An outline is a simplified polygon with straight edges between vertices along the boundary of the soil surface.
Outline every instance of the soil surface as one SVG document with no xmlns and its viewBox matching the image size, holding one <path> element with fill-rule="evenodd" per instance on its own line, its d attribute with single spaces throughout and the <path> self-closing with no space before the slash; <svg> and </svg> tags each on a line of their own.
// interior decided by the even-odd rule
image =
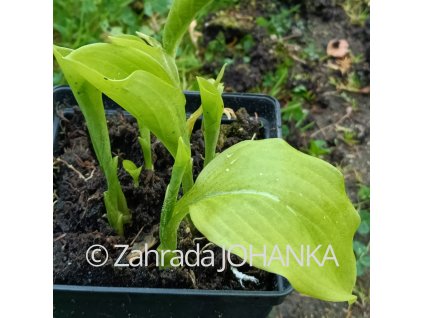
<svg viewBox="0 0 423 318">
<path fill-rule="evenodd" d="M 158 244 L 158 227 L 163 199 L 170 176 L 173 159 L 160 142 L 152 139 L 152 148 L 155 170 L 153 177 L 147 171 L 143 171 L 140 178 L 141 182 L 138 188 L 134 187 L 132 178 L 119 166 L 119 178 L 130 209 L 133 215 L 133 221 L 125 230 L 125 238 L 117 236 L 107 222 L 103 196 L 105 190 L 105 180 L 95 158 L 83 117 L 78 108 L 74 107 L 74 114 L 66 117 L 62 115 L 61 129 L 54 160 L 54 211 L 53 226 L 54 266 L 53 279 L 55 284 L 134 287 L 162 287 L 167 288 L 275 290 L 275 276 L 247 265 L 237 269 L 243 273 L 259 279 L 259 284 L 244 282 L 242 286 L 231 270 L 227 260 L 224 272 L 217 272 L 223 265 L 222 250 L 209 242 L 198 232 L 193 233 L 184 221 L 179 230 L 179 249 L 183 251 L 199 248 L 214 251 L 215 267 L 182 267 L 160 270 L 155 266 L 154 257 L 149 257 L 149 266 L 119 267 L 112 266 L 124 249 L 113 247 L 117 244 L 127 244 L 139 250 L 147 242 L 153 250 Z M 113 153 L 121 159 L 130 159 L 138 165 L 144 164 L 138 140 L 138 130 L 136 122 L 133 118 L 124 116 L 123 112 L 119 112 L 108 119 L 109 131 Z M 255 133 L 259 139 L 263 132 L 257 118 L 249 116 L 245 109 L 240 109 L 237 113 L 237 120 L 230 124 L 222 126 L 218 147 L 218 152 L 242 140 L 251 139 Z M 103 267 L 93 267 L 86 261 L 86 251 L 93 244 L 101 244 L 108 250 L 109 259 Z M 192 147 L 194 162 L 194 175 L 198 174 L 203 163 L 204 144 L 201 128 L 192 133 Z M 120 263 L 128 263 L 129 249 Z M 233 262 L 240 263 L 238 256 L 230 255 Z M 96 254 L 96 258 L 102 259 L 104 255 Z M 190 257 L 192 263 L 196 260 Z"/>
</svg>

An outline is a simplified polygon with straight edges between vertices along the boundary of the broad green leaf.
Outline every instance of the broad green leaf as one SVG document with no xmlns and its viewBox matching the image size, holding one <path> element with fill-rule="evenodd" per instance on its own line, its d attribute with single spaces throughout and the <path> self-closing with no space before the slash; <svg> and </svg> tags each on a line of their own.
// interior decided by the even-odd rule
<svg viewBox="0 0 423 318">
<path fill-rule="evenodd" d="M 206 5 L 212 1 L 210 0 L 174 0 L 167 19 L 164 30 L 163 39 L 163 46 L 166 51 L 170 55 L 174 57 L 176 53 L 177 48 L 184 34 L 187 30 L 189 25 L 192 21 L 197 13 Z"/>
<path fill-rule="evenodd" d="M 257 256 L 250 259 L 239 246 L 230 251 L 235 254 L 246 259 L 251 265 L 286 277 L 299 292 L 328 301 L 345 301 L 354 302 L 356 298 L 352 293 L 356 277 L 356 266 L 354 253 L 352 248 L 353 236 L 360 222 L 359 216 L 345 193 L 344 180 L 339 170 L 319 159 L 297 151 L 281 139 L 269 139 L 257 141 L 244 141 L 233 146 L 217 156 L 200 174 L 193 187 L 176 205 L 170 226 L 175 234 L 183 215 L 189 212 L 195 227 L 212 242 L 226 249 L 241 245 L 249 252 L 250 245 L 254 254 L 263 253 L 265 248 L 266 258 Z M 285 254 L 288 245 L 303 264 L 297 262 L 291 253 L 289 265 Z M 286 264 L 272 258 L 275 246 L 279 249 Z M 336 256 L 339 268 L 334 260 L 325 258 L 325 254 L 329 257 Z M 334 251 L 327 254 L 330 245 Z M 312 252 L 321 245 L 314 255 Z M 308 245 L 311 253 L 306 253 Z M 301 254 L 301 245 L 304 249 Z"/>
<path fill-rule="evenodd" d="M 138 167 L 135 164 L 135 163 L 130 160 L 123 160 L 122 164 L 125 171 L 133 178 L 134 186 L 136 189 L 139 185 L 139 177 L 141 173 L 142 169 L 142 166 Z"/>
<path fill-rule="evenodd" d="M 221 120 L 224 106 L 221 94 L 217 86 L 218 86 L 203 78 L 199 77 L 197 79 L 199 85 L 202 105 L 203 113 L 203 127 L 205 146 L 205 158 L 204 165 L 206 166 L 215 157 L 216 145 L 219 137 Z"/>
<path fill-rule="evenodd" d="M 78 61 L 82 61 L 86 64 L 97 70 L 102 72 L 107 77 L 113 80 L 124 79 L 136 70 L 143 70 L 153 74 L 172 85 L 179 86 L 179 78 L 174 60 L 159 46 L 153 46 L 147 43 L 147 41 L 136 36 L 128 35 L 122 35 L 118 36 L 109 36 L 110 43 L 97 43 L 84 46 L 72 52 L 72 58 Z"/>
<path fill-rule="evenodd" d="M 163 78 L 169 77 L 175 86 L 179 86 L 179 74 L 175 62 L 174 58 L 167 54 L 163 49 L 158 41 L 151 37 L 142 33 L 138 32 L 139 37 L 128 35 L 110 36 L 109 39 L 111 43 L 135 50 L 137 50 L 139 54 L 142 54 L 146 65 L 152 58 L 156 63 L 152 64 L 167 74 L 160 74 L 158 76 L 164 76 Z"/>
<path fill-rule="evenodd" d="M 113 100 L 130 113 L 162 141 L 172 155 L 176 155 L 179 137 L 182 136 L 188 143 L 188 137 L 185 122 L 185 96 L 179 87 L 165 69 L 161 67 L 157 68 L 158 62 L 153 58 L 146 58 L 147 55 L 140 54 L 143 40 L 136 41 L 132 38 L 127 41 L 134 45 L 130 47 L 114 44 L 95 44 L 86 46 L 60 57 L 72 68 L 72 72 L 76 73 Z M 121 37 L 118 41 L 123 41 L 125 37 Z"/>
<path fill-rule="evenodd" d="M 67 61 L 64 57 L 70 54 L 73 50 L 55 47 L 54 54 L 73 92 L 75 92 L 75 97 L 86 121 L 90 137 L 98 162 L 106 177 L 108 189 L 104 194 L 104 198 L 107 209 L 107 216 L 112 227 L 116 230 L 118 234 L 123 235 L 123 224 L 130 222 L 130 213 L 117 176 L 117 161 L 112 158 L 107 124 L 103 104 L 101 92 L 79 75 L 79 73 L 73 69 L 72 64 Z"/>
</svg>

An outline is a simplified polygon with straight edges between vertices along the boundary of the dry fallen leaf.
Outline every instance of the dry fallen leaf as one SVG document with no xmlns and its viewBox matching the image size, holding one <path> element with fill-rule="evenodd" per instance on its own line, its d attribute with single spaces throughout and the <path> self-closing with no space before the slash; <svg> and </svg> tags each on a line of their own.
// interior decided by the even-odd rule
<svg viewBox="0 0 423 318">
<path fill-rule="evenodd" d="M 335 61 L 335 63 L 329 62 L 328 61 L 327 67 L 334 70 L 339 71 L 340 71 L 342 75 L 346 74 L 351 68 L 352 64 L 352 60 L 349 54 L 348 54 L 343 58 L 337 58 Z"/>
<path fill-rule="evenodd" d="M 336 60 L 337 65 L 339 66 L 339 70 L 340 70 L 342 74 L 346 74 L 350 69 L 352 65 L 352 60 L 349 54 L 347 54 L 344 58 L 340 59 L 342 58 Z"/>
<path fill-rule="evenodd" d="M 349 50 L 349 43 L 344 39 L 335 39 L 330 41 L 329 42 L 327 48 L 327 55 L 337 58 L 342 58 L 346 56 L 348 54 Z"/>
<path fill-rule="evenodd" d="M 146 234 L 142 237 L 141 241 L 134 243 L 132 247 L 131 248 L 131 252 L 128 254 L 127 259 L 130 263 L 131 262 L 135 259 L 140 259 L 145 251 L 149 249 L 158 243 L 158 241 L 156 237 L 155 238 L 155 234 L 158 230 L 158 226 L 154 226 L 150 232 Z"/>
<path fill-rule="evenodd" d="M 198 40 L 202 35 L 202 33 L 195 30 L 195 29 L 197 25 L 197 21 L 195 20 L 193 20 L 189 26 L 189 32 L 190 38 L 193 44 L 197 49 L 198 47 Z"/>
<path fill-rule="evenodd" d="M 363 87 L 361 88 L 357 88 L 346 85 L 340 84 L 341 85 L 337 85 L 336 88 L 338 90 L 348 91 L 348 92 L 364 94 L 370 94 L 370 86 Z"/>
<path fill-rule="evenodd" d="M 370 86 L 365 86 L 367 87 L 364 87 L 360 89 L 360 93 L 365 94 L 370 94 Z"/>
<path fill-rule="evenodd" d="M 233 109 L 229 108 L 225 108 L 224 107 L 223 112 L 227 117 L 229 120 L 233 118 L 233 119 L 237 119 L 237 117 Z"/>
</svg>

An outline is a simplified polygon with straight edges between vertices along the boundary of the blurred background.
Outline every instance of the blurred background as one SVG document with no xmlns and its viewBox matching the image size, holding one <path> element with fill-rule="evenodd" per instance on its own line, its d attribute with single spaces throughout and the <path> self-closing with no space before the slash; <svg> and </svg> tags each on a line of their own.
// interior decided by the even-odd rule
<svg viewBox="0 0 423 318">
<path fill-rule="evenodd" d="M 370 0 L 273 0 L 219 0 L 207 7 L 191 25 L 177 53 L 177 62 L 184 90 L 198 90 L 195 75 L 215 77 L 224 63 L 228 63 L 223 81 L 227 92 L 251 92 L 271 95 L 280 100 L 284 139 L 302 151 L 329 161 L 344 173 L 348 193 L 360 214 L 362 222 L 354 240 L 354 249 L 357 259 L 357 283 L 354 291 L 359 300 L 348 310 L 348 304 L 323 302 L 294 293 L 280 306 L 274 308 L 270 317 L 369 317 L 370 217 L 370 179 L 369 175 L 370 133 L 369 121 L 370 105 Z M 140 31 L 161 40 L 161 30 L 172 0 L 54 0 L 54 15 L 53 36 L 55 44 L 74 49 L 86 44 L 107 40 L 107 35 L 124 33 L 131 34 Z M 66 84 L 62 74 L 55 64 L 53 77 L 54 85 Z"/>
</svg>

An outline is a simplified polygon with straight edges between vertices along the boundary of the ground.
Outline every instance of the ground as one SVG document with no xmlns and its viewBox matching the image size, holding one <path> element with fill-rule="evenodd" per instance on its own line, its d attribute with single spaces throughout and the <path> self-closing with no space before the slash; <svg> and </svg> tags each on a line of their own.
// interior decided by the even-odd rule
<svg viewBox="0 0 423 318">
<path fill-rule="evenodd" d="M 362 223 L 353 244 L 357 259 L 358 280 L 354 291 L 359 300 L 348 310 L 348 304 L 324 302 L 302 296 L 295 292 L 287 298 L 283 304 L 272 311 L 270 317 L 369 317 L 369 221 L 370 179 L 369 175 L 370 137 L 369 117 L 370 109 L 370 52 L 369 46 L 370 38 L 369 3 L 365 0 L 269 1 L 241 0 L 218 1 L 202 13 L 184 40 L 178 55 L 178 64 L 185 89 L 198 89 L 195 78 L 198 74 L 216 76 L 224 63 L 228 63 L 224 77 L 225 91 L 256 92 L 272 95 L 280 101 L 283 123 L 283 137 L 294 146 L 305 152 L 329 161 L 344 173 L 347 192 L 362 217 Z M 113 32 L 131 32 L 140 25 L 143 32 L 153 34 L 162 26 L 169 1 L 133 1 L 127 6 L 128 1 L 117 1 L 122 4 L 119 10 L 113 8 L 113 15 L 101 14 L 106 8 L 74 8 L 82 12 L 75 17 L 89 16 L 78 23 L 66 24 L 66 2 L 55 0 L 55 23 L 66 27 L 55 27 L 54 36 L 56 44 L 74 47 L 100 39 Z M 347 55 L 337 58 L 327 54 L 328 43 L 333 40 L 339 44 L 339 40 L 345 40 L 350 45 Z M 60 72 L 55 71 L 55 84 L 63 81 Z M 98 25 L 87 25 L 87 21 L 103 21 Z M 76 25 L 85 30 L 72 29 Z M 83 35 L 90 33 L 91 37 Z"/>
</svg>

